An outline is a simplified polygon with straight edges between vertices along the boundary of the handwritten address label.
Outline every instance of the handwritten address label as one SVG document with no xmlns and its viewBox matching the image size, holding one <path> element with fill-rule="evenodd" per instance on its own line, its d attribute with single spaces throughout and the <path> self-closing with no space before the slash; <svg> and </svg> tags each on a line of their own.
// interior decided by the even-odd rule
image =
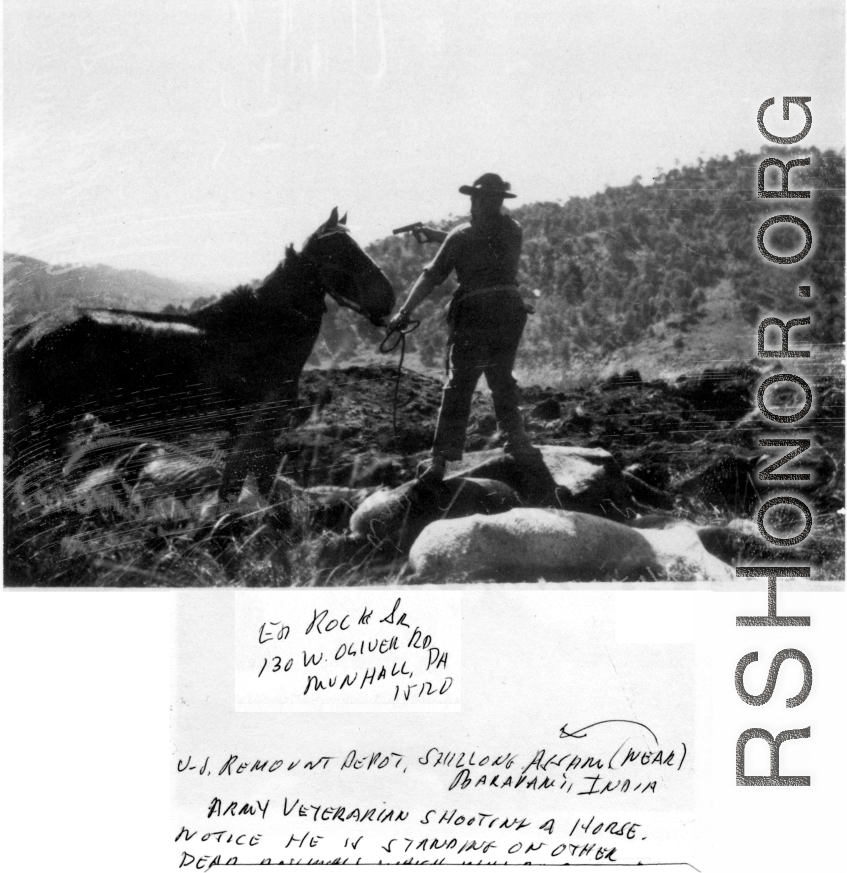
<svg viewBox="0 0 847 873">
<path fill-rule="evenodd" d="M 307 592 L 238 592 L 235 614 L 235 711 L 458 711 L 460 707 L 460 668 L 461 594 L 448 592 L 433 594 L 345 590 L 321 594 L 312 589 Z"/>
</svg>

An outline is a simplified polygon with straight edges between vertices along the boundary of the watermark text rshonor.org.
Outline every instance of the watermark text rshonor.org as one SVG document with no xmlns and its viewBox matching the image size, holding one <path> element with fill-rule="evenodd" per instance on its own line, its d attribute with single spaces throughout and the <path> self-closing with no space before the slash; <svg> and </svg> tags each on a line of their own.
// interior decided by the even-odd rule
<svg viewBox="0 0 847 873">
<path fill-rule="evenodd" d="M 774 472 L 810 448 L 812 440 L 795 436 L 792 431 L 813 409 L 813 389 L 804 378 L 788 371 L 767 376 L 758 387 L 756 399 L 760 413 L 784 432 L 784 437 L 759 439 L 759 445 L 766 448 L 793 448 L 758 472 L 761 482 L 793 482 L 799 489 L 810 483 L 810 473 Z M 810 777 L 803 775 L 780 775 L 780 745 L 786 741 L 811 737 L 811 726 L 780 731 L 776 737 L 761 727 L 751 727 L 741 732 L 736 744 L 736 784 L 740 786 L 810 786 Z M 760 255 L 773 264 L 787 266 L 798 264 L 812 253 L 815 232 L 806 221 L 794 214 L 784 212 L 767 217 L 757 229 L 756 242 Z M 809 495 L 784 494 L 768 499 L 759 509 L 756 520 L 760 535 L 772 545 L 791 548 L 806 539 L 812 531 L 814 519 L 807 502 Z M 812 689 L 812 666 L 806 655 L 797 648 L 783 648 L 773 656 L 764 689 L 758 694 L 751 694 L 744 685 L 744 674 L 748 665 L 758 660 L 758 651 L 748 652 L 737 662 L 735 673 L 735 688 L 740 698 L 749 706 L 762 706 L 772 698 L 781 664 L 788 659 L 799 661 L 803 671 L 803 684 L 797 693 L 785 701 L 786 709 L 801 706 Z M 736 576 L 766 578 L 768 583 L 767 615 L 736 616 L 737 626 L 809 628 L 810 616 L 782 616 L 777 613 L 777 580 L 781 577 L 810 577 L 811 566 L 787 566 L 737 566 Z M 758 326 L 757 351 L 760 358 L 793 359 L 810 358 L 810 350 L 791 349 L 790 330 L 795 327 L 812 325 L 809 312 L 798 312 L 786 321 L 774 316 L 765 317 Z M 784 162 L 777 157 L 766 157 L 760 163 L 757 174 L 757 197 L 766 200 L 809 200 L 813 191 L 790 189 L 790 173 L 795 167 L 810 166 L 811 158 L 806 156 Z M 783 121 L 803 119 L 802 130 L 788 137 L 775 136 L 767 126 L 768 110 L 776 103 L 774 98 L 766 99 L 759 108 L 757 122 L 762 136 L 770 143 L 786 146 L 802 141 L 812 128 L 811 96 L 787 96 L 782 98 Z M 803 394 L 803 406 L 798 412 L 786 414 L 775 413 L 768 405 L 768 388 L 779 383 L 787 383 Z M 799 228 L 803 236 L 802 250 L 792 254 L 776 254 L 768 245 L 768 230 L 784 223 Z M 804 525 L 800 533 L 784 537 L 776 535 L 767 525 L 768 513 L 778 506 L 792 507 L 803 519 Z M 745 747 L 751 739 L 764 739 L 770 747 L 769 776 L 745 775 Z M 765 172 L 774 167 L 781 173 L 780 188 L 766 189 Z M 766 331 L 775 327 L 781 333 L 781 341 L 778 349 L 766 349 Z M 809 285 L 798 285 L 798 298 L 809 301 L 814 289 Z"/>
</svg>

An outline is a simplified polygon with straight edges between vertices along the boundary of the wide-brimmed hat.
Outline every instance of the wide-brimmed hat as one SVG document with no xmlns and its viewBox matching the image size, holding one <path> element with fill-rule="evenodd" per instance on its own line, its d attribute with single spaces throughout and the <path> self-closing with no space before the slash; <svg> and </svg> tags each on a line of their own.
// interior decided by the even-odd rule
<svg viewBox="0 0 847 873">
<path fill-rule="evenodd" d="M 473 182 L 472 186 L 464 185 L 459 188 L 459 192 L 466 195 L 491 195 L 506 198 L 513 198 L 518 196 L 510 192 L 510 184 L 506 182 L 498 175 L 494 173 L 485 173 Z"/>
</svg>

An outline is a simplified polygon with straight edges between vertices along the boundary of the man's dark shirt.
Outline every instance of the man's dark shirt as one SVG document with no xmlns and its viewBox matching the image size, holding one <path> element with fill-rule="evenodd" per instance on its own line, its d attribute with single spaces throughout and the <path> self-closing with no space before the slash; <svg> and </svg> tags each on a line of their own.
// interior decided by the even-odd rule
<svg viewBox="0 0 847 873">
<path fill-rule="evenodd" d="M 425 269 L 433 285 L 440 285 L 455 268 L 461 291 L 467 291 L 501 285 L 516 285 L 522 240 L 522 230 L 519 224 L 507 215 L 500 214 L 484 222 L 462 224 L 453 229 L 444 241 L 435 258 Z"/>
</svg>

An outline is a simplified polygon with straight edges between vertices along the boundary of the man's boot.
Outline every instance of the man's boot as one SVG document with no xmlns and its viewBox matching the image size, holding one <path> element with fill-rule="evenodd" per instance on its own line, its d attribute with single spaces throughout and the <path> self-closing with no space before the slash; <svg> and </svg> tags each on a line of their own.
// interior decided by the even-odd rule
<svg viewBox="0 0 847 873">
<path fill-rule="evenodd" d="M 443 481 L 446 470 L 446 459 L 441 455 L 434 455 L 430 461 L 425 461 L 420 463 L 416 472 L 416 476 L 419 482 L 425 485 L 436 485 Z"/>
<path fill-rule="evenodd" d="M 529 438 L 524 436 L 523 438 L 508 440 L 503 449 L 504 453 L 512 457 L 518 462 L 531 464 L 541 461 L 542 457 L 541 451 L 530 442 Z"/>
</svg>

